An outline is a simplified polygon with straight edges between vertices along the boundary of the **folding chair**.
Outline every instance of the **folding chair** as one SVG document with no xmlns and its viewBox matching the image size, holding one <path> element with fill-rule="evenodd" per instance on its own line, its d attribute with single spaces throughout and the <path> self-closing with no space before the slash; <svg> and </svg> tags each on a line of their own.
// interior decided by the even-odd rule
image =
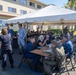
<svg viewBox="0 0 76 75">
<path fill-rule="evenodd" d="M 75 71 L 74 64 L 72 58 L 71 58 L 67 58 L 66 60 L 67 64 L 68 65 L 71 63 L 72 68 L 70 69 L 73 70 Z M 67 60 L 68 59 L 69 59 L 69 61 L 67 61 Z"/>
<path fill-rule="evenodd" d="M 76 52 L 73 53 L 74 57 L 74 64 L 76 64 Z"/>
<path fill-rule="evenodd" d="M 64 61 L 60 68 L 63 70 L 55 71 L 54 71 L 56 67 L 56 66 L 52 69 L 52 73 L 55 73 L 55 75 L 61 75 L 63 73 L 67 72 L 68 75 L 70 75 L 67 65 L 66 58 L 67 54 L 63 56 Z M 64 68 L 64 66 L 65 66 L 65 67 Z"/>
<path fill-rule="evenodd" d="M 76 64 L 76 37 L 73 43 L 74 51 L 73 50 L 74 62 L 74 67 Z M 74 68 L 76 68 L 75 66 Z"/>
<path fill-rule="evenodd" d="M 19 67 L 23 64 L 21 63 L 27 62 L 30 68 L 32 69 L 31 65 L 33 62 L 33 60 L 30 64 L 29 59 L 30 59 L 32 58 L 27 58 L 24 53 L 23 49 L 20 49 L 20 51 L 22 54 L 22 58 L 20 63 L 18 67 Z"/>
<path fill-rule="evenodd" d="M 67 64 L 71 63 L 72 69 L 73 70 L 75 71 L 75 67 L 74 67 L 76 63 L 76 44 L 74 44 L 75 41 L 73 39 L 73 45 L 74 49 L 72 53 L 73 57 L 69 58 L 66 58 L 71 60 L 67 62 L 69 63 Z M 74 60 L 73 61 L 73 59 L 74 59 Z"/>
<path fill-rule="evenodd" d="M 74 52 L 73 50 L 74 60 L 74 64 L 76 64 L 76 37 L 74 36 L 71 40 L 73 44 Z"/>
<path fill-rule="evenodd" d="M 74 66 L 76 63 L 76 44 L 74 44 L 74 49 L 73 53 L 74 57 Z"/>
</svg>

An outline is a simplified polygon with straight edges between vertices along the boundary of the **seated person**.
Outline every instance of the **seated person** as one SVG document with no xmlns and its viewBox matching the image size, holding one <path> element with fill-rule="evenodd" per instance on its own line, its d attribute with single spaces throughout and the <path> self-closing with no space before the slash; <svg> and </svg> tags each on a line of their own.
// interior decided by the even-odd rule
<svg viewBox="0 0 76 75">
<path fill-rule="evenodd" d="M 69 32 L 67 34 L 69 40 L 70 38 L 71 37 Z"/>
<path fill-rule="evenodd" d="M 65 54 L 68 54 L 67 58 L 69 58 L 73 56 L 72 52 L 73 52 L 73 45 L 72 42 L 70 40 L 68 40 L 68 36 L 65 35 L 65 36 L 62 37 L 62 43 L 63 43 L 63 46 L 65 51 Z M 69 54 L 68 53 L 69 53 Z"/>
<path fill-rule="evenodd" d="M 46 44 L 49 45 L 50 43 L 49 35 L 46 35 L 45 40 L 46 40 Z"/>
<path fill-rule="evenodd" d="M 30 37 L 27 38 L 27 43 L 31 42 L 30 41 Z"/>
<path fill-rule="evenodd" d="M 49 35 L 50 40 L 55 40 L 55 37 L 53 32 L 52 31 Z"/>
<path fill-rule="evenodd" d="M 35 38 L 32 37 L 31 36 L 30 41 L 26 46 L 26 47 L 24 51 L 25 56 L 28 58 L 29 58 L 33 59 L 35 66 L 35 70 L 37 68 L 38 62 L 38 56 L 34 54 L 30 53 L 30 51 L 34 50 L 34 48 Z"/>
<path fill-rule="evenodd" d="M 46 44 L 46 40 L 44 40 L 44 36 L 42 34 L 41 36 L 40 34 L 39 39 L 37 43 L 37 48 L 41 48 L 42 47 Z"/>
<path fill-rule="evenodd" d="M 48 55 L 49 59 L 45 59 L 43 62 L 44 70 L 47 75 L 52 75 L 52 68 L 54 67 L 58 68 L 59 71 L 60 69 L 60 68 L 62 64 L 62 63 L 64 60 L 62 57 L 64 54 L 65 56 L 64 49 L 62 46 L 58 46 L 56 41 L 54 40 L 55 41 L 51 41 L 52 53 L 51 51 L 49 57 Z"/>
</svg>

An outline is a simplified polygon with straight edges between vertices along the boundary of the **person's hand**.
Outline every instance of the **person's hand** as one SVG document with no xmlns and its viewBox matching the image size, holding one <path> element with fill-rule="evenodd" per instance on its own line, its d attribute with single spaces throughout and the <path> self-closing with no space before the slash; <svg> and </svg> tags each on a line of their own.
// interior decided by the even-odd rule
<svg viewBox="0 0 76 75">
<path fill-rule="evenodd" d="M 46 40 L 45 39 L 44 44 L 46 44 Z"/>
<path fill-rule="evenodd" d="M 13 54 L 13 51 L 11 49 L 10 53 Z"/>
<path fill-rule="evenodd" d="M 17 38 L 17 36 L 14 36 L 14 38 Z"/>
<path fill-rule="evenodd" d="M 46 38 L 46 40 L 47 42 L 48 38 Z"/>
<path fill-rule="evenodd" d="M 49 54 L 48 58 L 52 57 L 50 56 Z"/>
</svg>

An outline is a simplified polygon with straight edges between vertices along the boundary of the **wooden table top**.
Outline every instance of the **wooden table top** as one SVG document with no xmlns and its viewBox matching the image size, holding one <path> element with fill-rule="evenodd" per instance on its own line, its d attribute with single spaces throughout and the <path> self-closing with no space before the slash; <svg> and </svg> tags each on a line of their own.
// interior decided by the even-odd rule
<svg viewBox="0 0 76 75">
<path fill-rule="evenodd" d="M 36 49 L 32 51 L 29 51 L 32 53 L 43 56 L 49 56 L 49 54 L 44 52 L 44 50 L 46 50 L 50 47 L 43 47 L 40 49 Z"/>
</svg>

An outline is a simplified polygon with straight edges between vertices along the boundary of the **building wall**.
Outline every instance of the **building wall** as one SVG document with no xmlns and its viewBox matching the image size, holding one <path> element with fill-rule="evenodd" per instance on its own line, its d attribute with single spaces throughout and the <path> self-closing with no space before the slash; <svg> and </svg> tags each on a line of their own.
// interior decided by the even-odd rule
<svg viewBox="0 0 76 75">
<path fill-rule="evenodd" d="M 0 5 L 4 6 L 3 7 L 3 11 L 0 11 L 1 15 L 2 14 L 13 16 L 20 16 L 21 14 L 20 15 L 20 10 L 24 10 L 28 12 L 26 13 L 28 13 L 38 10 L 37 8 L 37 4 L 42 6 L 43 7 L 47 6 L 45 4 L 45 6 L 39 3 L 34 1 L 35 0 L 27 0 L 27 4 L 22 4 L 21 5 L 20 0 L 16 0 L 16 2 L 11 0 L 0 0 Z M 17 12 L 16 13 L 12 13 L 8 12 L 8 7 L 16 8 Z M 31 2 L 35 3 L 35 7 L 29 6 L 29 2 Z"/>
<path fill-rule="evenodd" d="M 1 4 L 3 8 L 4 9 L 0 10 L 0 24 L 1 26 L 1 21 L 4 20 L 12 18 L 17 16 L 21 16 L 22 14 L 21 15 L 20 10 L 28 11 L 26 12 L 29 13 L 30 13 L 34 11 L 38 10 L 37 5 L 40 5 L 42 8 L 46 6 L 47 5 L 40 2 L 37 0 L 27 0 L 27 3 L 25 4 L 20 3 L 20 0 L 12 1 L 14 0 L 0 0 L 0 6 Z M 8 12 L 8 7 L 16 8 L 16 13 Z M 35 3 L 35 7 L 30 6 L 29 3 L 30 2 L 31 2 Z"/>
</svg>

